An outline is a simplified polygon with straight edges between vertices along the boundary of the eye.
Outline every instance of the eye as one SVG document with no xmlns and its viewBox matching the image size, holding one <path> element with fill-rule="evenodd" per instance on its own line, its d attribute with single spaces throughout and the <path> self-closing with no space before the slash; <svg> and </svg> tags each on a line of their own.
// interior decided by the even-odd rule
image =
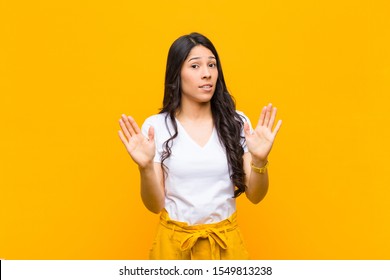
<svg viewBox="0 0 390 280">
<path fill-rule="evenodd" d="M 210 62 L 209 67 L 213 68 L 216 67 L 216 63 L 211 63 Z"/>
<path fill-rule="evenodd" d="M 191 67 L 195 69 L 199 68 L 199 65 L 195 64 L 192 64 Z"/>
</svg>

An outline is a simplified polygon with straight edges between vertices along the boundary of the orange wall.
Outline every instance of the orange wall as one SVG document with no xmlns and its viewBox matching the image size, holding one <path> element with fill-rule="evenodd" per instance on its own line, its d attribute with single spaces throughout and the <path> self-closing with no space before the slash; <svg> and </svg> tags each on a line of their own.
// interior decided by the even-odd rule
<svg viewBox="0 0 390 280">
<path fill-rule="evenodd" d="M 11 259 L 146 259 L 159 217 L 148 212 L 141 202 L 137 167 L 131 162 L 117 135 L 119 117 L 122 113 L 131 114 L 141 123 L 161 106 L 166 56 L 169 46 L 178 36 L 194 31 L 202 32 L 213 41 L 219 51 L 228 85 L 237 102 L 238 109 L 244 111 L 255 124 L 261 107 L 271 101 L 278 108 L 284 123 L 270 158 L 271 185 L 269 194 L 260 205 L 251 205 L 243 196 L 238 199 L 239 220 L 253 259 L 390 259 L 390 202 L 389 141 L 390 39 L 389 1 L 330 0 L 326 1 L 197 1 L 74 1 L 6 1 L 0 3 L 0 121 L 1 125 L 0 168 L 0 258 Z"/>
</svg>

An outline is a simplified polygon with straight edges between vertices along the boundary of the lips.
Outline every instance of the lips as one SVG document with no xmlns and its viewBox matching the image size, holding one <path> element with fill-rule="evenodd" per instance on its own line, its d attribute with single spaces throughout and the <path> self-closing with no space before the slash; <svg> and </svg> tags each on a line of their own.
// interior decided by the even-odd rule
<svg viewBox="0 0 390 280">
<path fill-rule="evenodd" d="M 205 84 L 200 86 L 199 87 L 199 88 L 206 89 L 211 89 L 212 88 L 212 84 Z"/>
</svg>

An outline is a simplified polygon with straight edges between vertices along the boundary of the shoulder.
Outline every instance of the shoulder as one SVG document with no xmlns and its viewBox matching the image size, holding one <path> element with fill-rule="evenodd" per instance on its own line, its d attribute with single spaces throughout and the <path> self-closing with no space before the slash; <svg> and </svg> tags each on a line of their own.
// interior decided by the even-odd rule
<svg viewBox="0 0 390 280">
<path fill-rule="evenodd" d="M 149 122 L 153 123 L 158 122 L 165 121 L 165 118 L 167 114 L 165 113 L 160 113 L 162 114 L 158 114 L 152 115 L 150 116 L 145 119 L 145 122 Z"/>
<path fill-rule="evenodd" d="M 236 112 L 239 116 L 244 122 L 248 122 L 249 120 L 249 119 L 242 111 L 236 110 Z"/>
<path fill-rule="evenodd" d="M 159 113 L 161 114 L 157 114 L 147 117 L 142 126 L 142 130 L 144 134 L 148 131 L 150 126 L 154 127 L 155 133 L 157 135 L 162 139 L 167 137 L 167 135 L 169 136 L 171 131 L 174 131 L 172 123 L 169 117 L 167 118 L 168 114 L 166 113 Z"/>
<path fill-rule="evenodd" d="M 160 113 L 162 114 L 158 114 L 152 115 L 146 118 L 143 124 L 143 126 L 156 126 L 158 127 L 165 123 L 167 114 L 165 113 Z"/>
<path fill-rule="evenodd" d="M 244 122 L 248 123 L 249 127 L 251 132 L 253 132 L 253 130 L 252 125 L 250 120 L 243 112 L 236 110 L 236 112 L 244 123 L 246 123 Z M 242 128 L 243 130 L 243 127 Z M 243 131 L 242 132 L 243 134 Z"/>
<path fill-rule="evenodd" d="M 153 126 L 155 129 L 158 128 L 162 127 L 163 122 L 164 124 L 166 114 L 154 114 L 156 115 L 152 115 L 146 118 L 142 125 L 142 131 L 147 134 L 147 132 L 150 126 Z"/>
</svg>

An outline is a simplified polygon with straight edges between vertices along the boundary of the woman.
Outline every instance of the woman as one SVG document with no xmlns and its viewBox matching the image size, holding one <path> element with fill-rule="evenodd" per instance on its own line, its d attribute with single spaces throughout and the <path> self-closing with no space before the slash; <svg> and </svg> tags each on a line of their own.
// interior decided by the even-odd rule
<svg viewBox="0 0 390 280">
<path fill-rule="evenodd" d="M 228 93 L 218 55 L 212 43 L 204 35 L 192 33 L 177 39 L 170 48 L 167 60 L 163 106 L 159 114 L 150 117 L 143 123 L 142 131 L 131 116 L 121 115 L 119 136 L 134 162 L 138 165 L 141 179 L 141 196 L 146 208 L 155 213 L 161 213 L 158 232 L 150 254 L 150 259 L 247 259 L 248 255 L 237 226 L 236 213 L 236 198 L 243 192 L 252 203 L 259 203 L 267 193 L 268 186 L 267 159 L 281 124 L 280 120 L 272 131 L 276 115 L 276 108 L 270 104 L 263 108 L 256 128 L 252 130 L 249 120 L 243 113 L 236 111 L 232 96 Z"/>
</svg>

